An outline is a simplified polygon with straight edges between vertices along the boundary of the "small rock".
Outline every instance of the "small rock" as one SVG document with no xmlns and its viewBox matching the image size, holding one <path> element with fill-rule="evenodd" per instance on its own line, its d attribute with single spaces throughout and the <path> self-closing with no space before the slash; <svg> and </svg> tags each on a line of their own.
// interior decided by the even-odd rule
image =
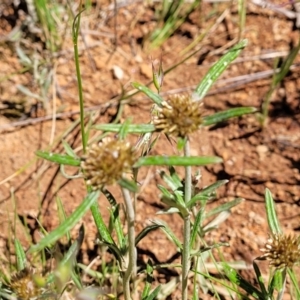
<svg viewBox="0 0 300 300">
<path fill-rule="evenodd" d="M 124 75 L 124 71 L 118 66 L 116 65 L 115 64 L 112 68 L 114 78 L 119 80 L 123 79 Z"/>
</svg>

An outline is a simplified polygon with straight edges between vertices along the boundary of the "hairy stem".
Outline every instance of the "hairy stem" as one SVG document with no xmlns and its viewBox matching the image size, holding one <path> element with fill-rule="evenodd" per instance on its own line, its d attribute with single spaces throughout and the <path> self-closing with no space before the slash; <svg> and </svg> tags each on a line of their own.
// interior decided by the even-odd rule
<svg viewBox="0 0 300 300">
<path fill-rule="evenodd" d="M 136 274 L 136 263 L 137 259 L 136 255 L 135 238 L 135 229 L 134 225 L 135 219 L 135 214 L 133 205 L 130 194 L 128 190 L 124 188 L 122 188 L 123 197 L 125 202 L 126 209 L 126 213 L 128 232 L 128 263 L 127 268 L 123 276 L 123 280 L 124 296 L 125 300 L 131 300 L 130 285 L 130 278 Z"/>
<path fill-rule="evenodd" d="M 182 262 L 182 300 L 187 300 L 188 298 L 188 277 L 190 266 L 190 247 L 189 249 L 190 241 L 190 215 L 188 215 L 188 216 L 184 218 L 184 239 L 183 243 Z M 192 185 L 191 170 L 191 166 L 187 166 L 186 168 L 185 166 L 185 203 L 189 202 L 191 198 Z M 184 149 L 184 156 L 189 157 L 190 155 L 190 144 L 188 138 L 187 140 Z"/>
</svg>

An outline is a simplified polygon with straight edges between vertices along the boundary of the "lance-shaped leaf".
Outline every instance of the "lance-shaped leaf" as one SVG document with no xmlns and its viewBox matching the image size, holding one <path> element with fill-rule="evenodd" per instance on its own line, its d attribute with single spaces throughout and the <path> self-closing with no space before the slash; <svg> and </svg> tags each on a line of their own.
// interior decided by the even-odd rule
<svg viewBox="0 0 300 300">
<path fill-rule="evenodd" d="M 137 246 L 140 241 L 151 232 L 161 227 L 163 227 L 163 225 L 155 224 L 151 225 L 150 225 L 144 228 L 137 236 L 135 240 L 135 245 Z"/>
<path fill-rule="evenodd" d="M 202 100 L 207 93 L 210 88 L 230 64 L 233 60 L 235 60 L 247 44 L 247 40 L 242 40 L 242 41 L 229 50 L 224 56 L 211 67 L 206 75 L 201 82 L 196 88 L 196 89 L 194 93 L 194 98 L 199 101 Z"/>
<path fill-rule="evenodd" d="M 155 126 L 152 124 L 131 124 L 126 127 L 127 133 L 143 134 L 146 133 L 154 132 L 155 130 Z M 95 125 L 91 128 L 98 130 L 100 130 L 110 132 L 119 132 L 122 127 L 122 124 L 97 124 L 99 125 Z"/>
<path fill-rule="evenodd" d="M 250 295 L 256 299 L 266 299 L 261 291 L 260 291 L 239 275 L 235 269 L 231 267 L 226 263 L 223 263 L 223 272 L 224 270 L 226 276 L 230 281 L 231 282 L 235 284 L 245 291 Z"/>
<path fill-rule="evenodd" d="M 222 159 L 220 157 L 200 156 L 202 157 L 196 156 L 185 157 L 173 156 L 148 156 L 146 157 L 140 157 L 138 161 L 135 163 L 134 167 L 149 166 L 149 165 L 164 166 L 198 166 L 212 164 L 217 163 L 221 163 Z"/>
<path fill-rule="evenodd" d="M 63 154 L 51 153 L 52 152 L 42 151 L 39 150 L 34 153 L 39 157 L 46 159 L 46 160 L 60 164 L 74 166 L 80 166 L 81 161 L 80 160 L 80 159 L 67 155 Z"/>
<path fill-rule="evenodd" d="M 98 198 L 99 196 L 99 191 L 95 191 L 88 194 L 88 195 L 77 208 L 59 227 L 52 231 L 39 242 L 38 244 L 31 246 L 30 251 L 31 252 L 35 252 L 39 251 L 43 249 L 49 245 L 54 243 L 72 229 L 80 220 L 88 210 Z"/>
<path fill-rule="evenodd" d="M 182 250 L 182 243 L 180 241 L 173 232 L 168 225 L 164 222 L 160 220 L 153 220 L 152 223 L 160 226 L 161 230 L 163 230 L 167 237 L 181 250 Z"/>
<path fill-rule="evenodd" d="M 253 107 L 237 107 L 239 108 L 234 108 L 224 111 L 216 113 L 212 115 L 206 116 L 203 117 L 203 124 L 204 126 L 208 126 L 216 124 L 227 120 L 231 118 L 242 116 L 246 114 L 253 113 L 257 111 L 257 109 Z"/>
<path fill-rule="evenodd" d="M 241 198 L 238 198 L 231 201 L 218 206 L 215 208 L 209 211 L 205 216 L 205 218 L 207 218 L 219 213 L 223 212 L 224 211 L 229 211 L 232 207 L 236 206 L 241 203 L 241 202 L 245 200 Z"/>
<path fill-rule="evenodd" d="M 158 94 L 152 91 L 152 90 L 145 86 L 137 82 L 133 82 L 132 85 L 133 87 L 142 92 L 146 95 L 156 104 L 160 106 L 163 100 Z"/>
<path fill-rule="evenodd" d="M 269 189 L 266 189 L 265 194 L 265 201 L 267 217 L 269 227 L 271 231 L 274 235 L 282 233 L 279 222 L 277 216 L 276 212 L 275 205 L 272 195 Z"/>
<path fill-rule="evenodd" d="M 19 240 L 20 239 L 15 238 L 14 241 L 15 250 L 17 263 L 17 269 L 18 271 L 22 271 L 26 266 L 26 256 L 23 248 Z"/>
</svg>

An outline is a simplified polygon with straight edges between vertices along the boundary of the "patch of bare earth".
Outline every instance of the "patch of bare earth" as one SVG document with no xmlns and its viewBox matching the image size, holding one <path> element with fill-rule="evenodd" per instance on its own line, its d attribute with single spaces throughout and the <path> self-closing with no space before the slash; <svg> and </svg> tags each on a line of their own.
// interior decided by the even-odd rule
<svg viewBox="0 0 300 300">
<path fill-rule="evenodd" d="M 37 242 L 40 238 L 38 217 L 46 230 L 53 230 L 59 223 L 56 199 L 60 198 L 68 215 L 79 205 L 85 195 L 85 187 L 82 179 L 69 180 L 64 177 L 56 165 L 36 159 L 34 152 L 40 149 L 50 149 L 54 152 L 63 152 L 62 139 L 67 141 L 81 154 L 80 133 L 78 123 L 78 98 L 71 36 L 69 31 L 62 48 L 55 60 L 54 78 L 55 88 L 49 91 L 46 111 L 34 98 L 22 94 L 16 87 L 21 83 L 34 93 L 39 93 L 39 89 L 30 72 L 20 72 L 23 68 L 16 55 L 14 44 L 5 39 L 13 28 L 8 18 L 1 20 L 0 68 L 1 112 L 0 121 L 1 139 L 0 150 L 1 180 L 0 193 L 0 253 L 6 254 L 13 225 L 15 207 L 20 219 L 30 228 L 28 233 L 22 223 L 18 223 L 16 235 L 27 248 L 30 240 Z M 217 180 L 229 179 L 228 185 L 219 192 L 217 201 L 209 205 L 214 207 L 240 196 L 244 201 L 232 210 L 232 214 L 217 230 L 207 234 L 207 243 L 228 242 L 231 246 L 222 248 L 225 259 L 229 261 L 242 260 L 249 264 L 261 254 L 259 250 L 265 242 L 269 234 L 264 205 L 264 192 L 266 187 L 271 190 L 277 205 L 277 212 L 284 231 L 288 233 L 300 233 L 300 138 L 299 57 L 297 57 L 293 67 L 272 96 L 267 126 L 261 129 L 255 116 L 247 116 L 201 130 L 191 136 L 192 155 L 216 155 L 223 158 L 225 163 L 201 168 L 202 178 L 199 186 L 203 187 Z M 207 17 L 214 7 L 209 4 L 203 4 L 160 49 L 149 50 L 146 37 L 156 25 L 152 7 L 140 3 L 119 8 L 117 19 L 117 48 L 114 47 L 114 18 L 112 4 L 103 5 L 101 12 L 94 10 L 82 15 L 82 35 L 85 39 L 85 44 L 80 40 L 80 58 L 85 104 L 95 123 L 112 122 L 122 107 L 120 122 L 132 117 L 132 122 L 150 122 L 151 102 L 141 94 L 133 95 L 121 108 L 118 100 L 124 90 L 128 92 L 132 90 L 129 82 L 136 81 L 146 84 L 152 79 L 151 58 L 159 58 L 161 53 L 165 70 L 179 62 L 187 46 L 216 21 L 216 17 Z M 259 8 L 248 2 L 245 36 L 250 42 L 242 54 L 228 69 L 203 103 L 204 115 L 239 106 L 253 106 L 259 108 L 270 86 L 274 59 L 284 57 L 298 41 L 299 35 L 293 20 L 265 8 Z M 200 50 L 165 76 L 162 95 L 178 92 L 188 93 L 195 87 L 209 68 L 232 44 L 238 38 L 238 16 L 235 6 L 218 5 L 218 13 L 223 12 L 223 17 L 206 39 L 196 47 Z M 136 221 L 138 232 L 154 218 L 158 218 L 155 214 L 161 207 L 158 190 L 154 185 L 160 181 L 156 168 L 141 169 L 139 181 L 143 184 L 136 203 L 137 214 Z M 150 258 L 157 263 L 171 263 L 179 259 L 178 251 L 160 230 L 148 236 L 139 246 L 139 261 L 145 262 Z M 89 213 L 83 220 L 87 233 L 82 251 L 83 262 L 87 263 L 99 254 L 95 243 L 96 231 Z M 152 154 L 171 154 L 177 151 L 163 136 Z M 161 216 L 181 239 L 182 221 L 178 216 Z M 99 202 L 104 218 L 108 220 L 108 201 L 101 195 Z M 170 271 L 166 274 L 156 274 L 157 281 L 164 282 L 177 274 Z M 120 191 L 114 187 L 110 189 L 121 203 Z M 253 271 L 243 271 L 243 275 L 253 279 Z M 9 2 L 6 9 L 8 15 L 14 13 Z M 76 169 L 66 168 L 67 174 L 76 174 Z M 80 225 L 71 232 L 75 238 Z M 92 131 L 91 136 L 96 137 L 100 133 Z M 26 51 L 30 52 L 30 46 L 25 44 Z M 175 293 L 171 299 L 179 299 Z M 138 137 L 133 137 L 131 141 L 136 142 Z"/>
</svg>

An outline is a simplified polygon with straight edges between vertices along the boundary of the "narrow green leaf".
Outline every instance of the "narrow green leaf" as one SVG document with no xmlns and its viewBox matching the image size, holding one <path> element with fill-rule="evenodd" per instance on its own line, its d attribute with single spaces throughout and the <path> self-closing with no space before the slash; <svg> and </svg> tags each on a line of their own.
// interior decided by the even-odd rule
<svg viewBox="0 0 300 300">
<path fill-rule="evenodd" d="M 58 154 L 45 151 L 41 151 L 39 150 L 34 153 L 37 155 L 37 156 L 45 159 L 49 161 L 54 162 L 59 164 L 75 166 L 80 166 L 81 161 L 77 158 L 75 158 L 71 156 L 63 154 Z"/>
<path fill-rule="evenodd" d="M 173 191 L 178 190 L 178 189 L 183 187 L 183 184 L 182 184 L 180 179 L 175 170 L 172 166 L 169 167 L 170 175 L 166 174 L 166 172 L 164 171 L 160 171 L 160 176 Z"/>
<path fill-rule="evenodd" d="M 298 275 L 298 279 L 296 275 L 295 276 L 295 271 L 290 269 L 288 269 L 287 272 L 288 273 L 292 283 L 293 287 L 295 291 L 296 297 L 295 299 L 300 299 L 300 287 L 298 281 L 299 277 Z"/>
<path fill-rule="evenodd" d="M 61 267 L 63 265 L 69 264 L 71 262 L 73 263 L 69 266 L 71 267 L 73 266 L 76 260 L 76 257 L 80 249 L 84 239 L 84 227 L 85 226 L 81 225 L 79 232 L 78 238 L 75 240 L 64 255 L 62 260 L 60 262 Z M 55 279 L 55 274 L 51 272 L 47 278 L 47 282 L 48 284 L 53 282 Z M 75 277 L 77 275 L 72 272 L 72 278 L 73 276 Z"/>
<path fill-rule="evenodd" d="M 212 66 L 206 75 L 201 82 L 197 87 L 194 93 L 195 95 L 195 99 L 200 100 L 202 100 L 207 93 L 210 88 L 230 64 L 233 60 L 237 58 L 242 50 L 244 49 L 247 44 L 247 40 L 243 40 L 240 42 L 232 48 L 218 61 Z"/>
<path fill-rule="evenodd" d="M 168 189 L 161 185 L 157 185 L 158 189 L 162 192 L 163 196 L 171 199 L 174 201 L 175 196 L 174 198 L 174 196 Z"/>
<path fill-rule="evenodd" d="M 110 243 L 108 244 L 104 242 L 102 244 L 107 246 L 113 254 L 118 261 L 119 261 L 120 265 L 120 266 L 124 266 L 125 268 L 125 263 L 123 255 L 121 249 L 119 249 L 119 247 L 114 243 Z"/>
<path fill-rule="evenodd" d="M 121 178 L 118 182 L 119 185 L 124 188 L 130 191 L 135 193 L 136 192 L 138 191 L 138 187 L 136 183 L 134 181 L 126 179 L 127 178 Z"/>
<path fill-rule="evenodd" d="M 159 226 L 164 232 L 169 239 L 181 250 L 182 250 L 182 243 L 180 241 L 172 231 L 168 225 L 162 221 L 160 220 L 154 220 L 151 222 Z"/>
<path fill-rule="evenodd" d="M 63 204 L 60 197 L 57 196 L 56 199 L 56 201 L 58 213 L 60 223 L 63 223 L 67 218 L 67 216 L 63 206 Z M 67 231 L 66 236 L 68 241 L 72 240 L 71 239 L 69 231 L 68 233 Z"/>
<path fill-rule="evenodd" d="M 211 246 L 201 247 L 199 251 L 194 251 L 196 252 L 191 253 L 191 256 L 201 256 L 203 260 L 203 254 L 208 251 L 212 251 L 210 250 L 215 249 L 222 247 L 228 247 L 231 245 L 228 243 L 216 243 L 212 245 Z"/>
<path fill-rule="evenodd" d="M 197 214 L 192 228 L 192 231 L 190 239 L 190 250 L 192 250 L 192 248 L 196 239 L 198 231 L 200 228 L 203 215 L 204 211 L 203 209 L 200 209 Z"/>
<path fill-rule="evenodd" d="M 132 86 L 146 95 L 156 104 L 160 106 L 163 100 L 159 95 L 151 90 L 147 87 L 137 82 L 133 82 L 132 85 Z"/>
<path fill-rule="evenodd" d="M 147 275 L 145 285 L 142 294 L 142 300 L 146 300 L 149 295 L 152 282 L 154 281 L 153 274 L 153 265 L 150 259 L 149 259 L 146 266 L 146 273 Z"/>
<path fill-rule="evenodd" d="M 273 235 L 282 233 L 279 222 L 277 216 L 275 206 L 275 204 L 273 200 L 272 195 L 269 189 L 266 189 L 265 192 L 265 201 L 267 217 L 269 227 Z"/>
<path fill-rule="evenodd" d="M 115 198 L 111 192 L 105 188 L 104 187 L 101 191 L 104 195 L 108 201 L 111 206 L 114 207 L 118 205 L 118 204 Z"/>
<path fill-rule="evenodd" d="M 126 119 L 124 123 L 123 124 L 122 123 L 119 131 L 119 135 L 122 140 L 124 140 L 126 136 L 129 132 L 127 131 L 129 131 L 129 127 L 131 122 L 131 119 Z"/>
<path fill-rule="evenodd" d="M 234 108 L 224 111 L 216 113 L 212 115 L 206 116 L 203 117 L 203 124 L 204 126 L 208 126 L 216 124 L 222 122 L 231 118 L 236 117 L 243 116 L 243 115 L 252 113 L 257 111 L 257 109 L 253 107 L 237 107 L 239 108 Z"/>
<path fill-rule="evenodd" d="M 152 300 L 156 298 L 159 293 L 161 289 L 161 286 L 160 285 L 156 287 L 150 294 L 146 299 L 147 300 Z"/>
<path fill-rule="evenodd" d="M 95 224 L 97 228 L 101 241 L 106 243 L 109 244 L 113 244 L 114 242 L 108 229 L 104 222 L 104 221 L 100 212 L 98 203 L 95 202 L 91 207 L 91 210 Z"/>
<path fill-rule="evenodd" d="M 202 202 L 207 202 L 210 198 L 207 196 L 203 195 L 199 193 L 199 194 L 196 195 L 192 197 L 192 198 L 187 204 L 187 208 L 189 208 L 193 207 L 195 203 L 199 201 Z"/>
<path fill-rule="evenodd" d="M 137 236 L 135 240 L 135 245 L 137 246 L 140 241 L 147 235 L 151 232 L 163 226 L 164 225 L 152 224 L 154 225 L 150 225 L 144 228 Z"/>
<path fill-rule="evenodd" d="M 241 202 L 245 200 L 241 198 L 237 198 L 227 203 L 225 203 L 209 211 L 205 216 L 205 218 L 207 218 L 219 213 L 230 210 L 232 207 L 236 206 L 241 203 Z"/>
<path fill-rule="evenodd" d="M 148 166 L 152 165 L 161 166 L 195 166 L 206 165 L 216 163 L 221 163 L 222 161 L 223 160 L 219 157 L 214 157 L 204 156 L 200 157 L 196 156 L 187 157 L 171 156 L 146 156 L 148 157 L 143 157 L 139 158 L 138 162 L 133 166 L 135 167 Z"/>
<path fill-rule="evenodd" d="M 62 140 L 62 144 L 68 156 L 75 158 L 77 158 L 77 155 L 76 154 L 69 144 L 64 140 Z"/>
<path fill-rule="evenodd" d="M 200 194 L 204 195 L 209 196 L 213 193 L 215 193 L 216 189 L 217 189 L 222 186 L 228 183 L 230 181 L 228 180 L 220 180 L 208 186 L 201 190 Z"/>
<path fill-rule="evenodd" d="M 240 276 L 235 269 L 234 269 L 227 264 L 223 262 L 222 266 L 226 276 L 227 276 L 230 281 L 231 282 L 241 288 L 256 299 L 262 300 L 260 299 L 267 299 L 263 297 L 264 295 L 256 288 L 247 281 Z"/>
<path fill-rule="evenodd" d="M 155 131 L 155 126 L 152 124 L 131 124 L 126 127 L 128 133 L 142 134 L 146 133 L 150 133 Z M 119 132 L 122 126 L 121 124 L 97 124 L 92 127 L 93 129 L 110 132 Z"/>
<path fill-rule="evenodd" d="M 265 298 L 265 299 L 269 299 L 269 294 L 265 287 L 263 280 L 263 278 L 258 266 L 254 260 L 253 262 L 253 266 L 256 276 L 258 282 L 260 287 L 261 291 L 263 294 Z"/>
<path fill-rule="evenodd" d="M 113 209 L 111 210 L 112 214 L 111 213 L 112 218 L 113 226 L 115 230 L 119 244 L 120 248 L 123 249 L 125 248 L 125 238 L 121 220 L 120 218 L 119 211 L 120 205 L 117 205 L 111 208 Z"/>
<path fill-rule="evenodd" d="M 72 214 L 68 217 L 64 223 L 63 223 L 57 228 L 51 232 L 41 240 L 38 244 L 31 246 L 29 251 L 32 253 L 33 252 L 41 251 L 43 249 L 48 245 L 54 243 L 73 228 L 80 220 L 84 215 L 87 211 L 98 198 L 99 196 L 99 191 L 95 191 L 97 192 L 92 192 L 87 195 L 87 196 Z"/>
<path fill-rule="evenodd" d="M 15 238 L 14 240 L 14 244 L 16 256 L 17 264 L 17 269 L 18 271 L 22 271 L 26 266 L 26 256 L 23 248 L 19 240 L 20 239 Z"/>
</svg>

